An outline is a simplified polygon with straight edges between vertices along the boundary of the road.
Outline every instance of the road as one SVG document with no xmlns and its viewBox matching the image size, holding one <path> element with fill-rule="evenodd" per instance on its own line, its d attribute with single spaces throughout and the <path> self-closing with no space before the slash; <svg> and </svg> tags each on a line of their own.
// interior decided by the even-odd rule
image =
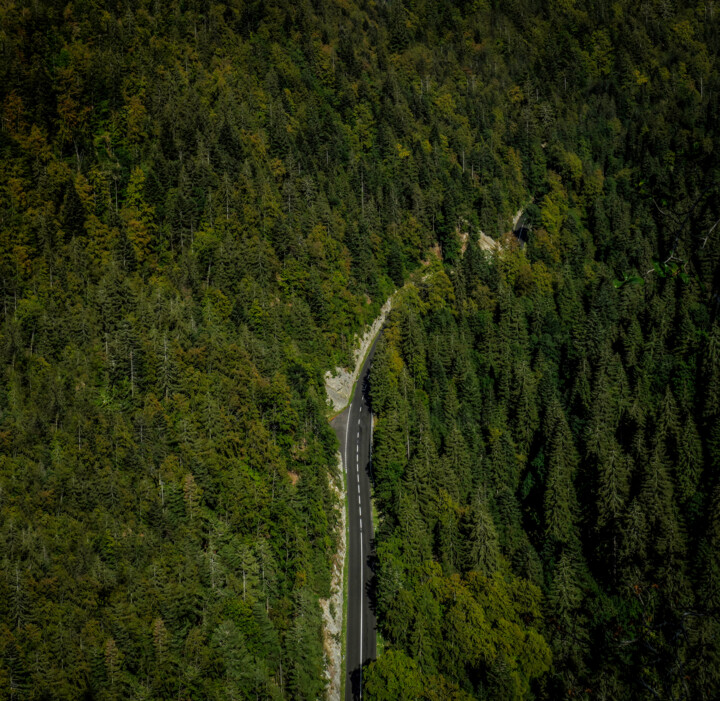
<svg viewBox="0 0 720 701">
<path fill-rule="evenodd" d="M 528 236 L 530 232 L 528 221 L 527 209 L 525 209 L 519 218 L 513 230 L 513 233 L 520 243 L 521 246 L 525 246 L 528 240 Z"/>
<path fill-rule="evenodd" d="M 372 418 L 368 394 L 368 383 L 369 371 L 375 349 L 376 338 L 363 365 L 349 406 L 331 422 L 339 440 L 346 471 L 349 534 L 348 551 L 348 591 L 345 658 L 346 664 L 346 701 L 354 701 L 362 698 L 362 665 L 376 658 L 376 619 L 371 603 L 370 588 L 374 574 L 371 568 L 374 544 L 370 483 L 372 428 Z"/>
</svg>

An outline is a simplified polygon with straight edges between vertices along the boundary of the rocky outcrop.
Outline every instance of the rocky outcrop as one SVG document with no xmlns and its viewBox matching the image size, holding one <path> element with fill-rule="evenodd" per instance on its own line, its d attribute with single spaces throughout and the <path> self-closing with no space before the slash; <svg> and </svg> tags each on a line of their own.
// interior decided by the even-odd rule
<svg viewBox="0 0 720 701">
<path fill-rule="evenodd" d="M 354 352 L 355 368 L 351 371 L 344 368 L 336 368 L 334 372 L 328 371 L 325 375 L 326 394 L 333 406 L 334 412 L 339 412 L 349 403 L 354 384 L 357 379 L 364 359 L 376 335 L 384 323 L 393 301 L 391 296 L 382 307 L 380 313 L 371 326 L 367 328 Z"/>
<path fill-rule="evenodd" d="M 342 658 L 343 594 L 343 575 L 346 547 L 346 519 L 345 498 L 343 486 L 343 477 L 344 467 L 341 453 L 337 452 L 337 459 L 338 470 L 331 480 L 330 487 L 337 499 L 339 515 L 338 530 L 338 549 L 333 559 L 332 565 L 331 594 L 329 598 L 320 600 L 323 618 L 323 640 L 326 663 L 325 675 L 328 682 L 328 701 L 340 701 L 341 688 Z"/>
<path fill-rule="evenodd" d="M 485 232 L 479 231 L 478 243 L 481 249 L 490 252 L 494 252 L 500 250 L 502 246 L 501 246 L 500 242 L 492 238 L 484 233 Z"/>
</svg>

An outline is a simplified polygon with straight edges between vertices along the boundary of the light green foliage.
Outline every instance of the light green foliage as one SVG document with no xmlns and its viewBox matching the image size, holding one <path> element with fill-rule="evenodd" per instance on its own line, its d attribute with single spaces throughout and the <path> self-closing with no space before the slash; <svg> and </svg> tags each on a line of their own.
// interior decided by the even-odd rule
<svg viewBox="0 0 720 701">
<path fill-rule="evenodd" d="M 365 678 L 365 690 L 368 695 L 380 701 L 390 701 L 401 700 L 414 701 L 422 696 L 424 688 L 424 682 L 417 663 L 400 651 L 389 650 L 386 654 L 382 655 L 379 660 L 371 664 Z"/>
</svg>

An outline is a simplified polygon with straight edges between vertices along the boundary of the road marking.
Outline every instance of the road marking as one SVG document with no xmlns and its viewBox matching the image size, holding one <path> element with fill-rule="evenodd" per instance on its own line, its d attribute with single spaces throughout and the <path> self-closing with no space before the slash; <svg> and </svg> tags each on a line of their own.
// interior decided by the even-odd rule
<svg viewBox="0 0 720 701">
<path fill-rule="evenodd" d="M 360 599 L 360 676 L 359 692 L 361 700 L 362 698 L 362 662 L 363 658 L 362 647 L 363 639 L 362 635 L 363 631 L 363 608 L 364 586 L 363 557 L 362 528 L 362 519 L 360 519 L 360 530 L 361 534 L 360 543 L 360 568 L 361 576 L 360 583 L 361 585 L 360 590 L 361 594 Z"/>
<path fill-rule="evenodd" d="M 373 464 L 372 460 L 373 446 L 373 417 L 371 409 L 370 411 L 370 439 L 369 444 L 368 467 L 369 475 L 371 483 L 373 482 Z"/>
<path fill-rule="evenodd" d="M 359 502 L 359 515 L 361 518 L 362 514 L 362 508 L 361 510 L 360 499 Z"/>
<path fill-rule="evenodd" d="M 347 445 L 348 443 L 347 438 L 349 430 L 349 425 L 351 409 L 349 407 L 348 409 L 348 413 L 346 429 L 345 455 L 345 462 L 346 470 L 349 471 L 349 466 L 347 452 Z"/>
</svg>

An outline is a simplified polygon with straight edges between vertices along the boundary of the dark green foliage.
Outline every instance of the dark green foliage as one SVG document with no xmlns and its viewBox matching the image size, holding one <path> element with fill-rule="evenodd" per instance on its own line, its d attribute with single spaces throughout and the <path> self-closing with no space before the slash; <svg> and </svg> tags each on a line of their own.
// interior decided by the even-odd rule
<svg viewBox="0 0 720 701">
<path fill-rule="evenodd" d="M 718 162 L 712 140 L 717 127 L 717 96 L 704 88 L 718 79 L 708 68 L 717 57 L 717 17 L 674 6 L 663 19 L 642 19 L 632 4 L 623 2 L 612 19 L 599 9 L 493 10 L 490 16 L 506 35 L 475 29 L 475 37 L 524 48 L 504 54 L 501 71 L 512 107 L 482 113 L 491 139 L 506 138 L 521 154 L 523 184 L 535 200 L 525 212 L 530 241 L 522 248 L 507 240 L 501 251 L 486 255 L 470 236 L 461 257 L 445 218 L 459 203 L 449 197 L 435 224 L 444 259 L 399 296 L 370 378 L 376 421 L 374 467 L 377 502 L 383 517 L 378 533 L 378 616 L 387 651 L 368 671 L 371 696 L 383 698 L 380 680 L 390 685 L 403 677 L 424 698 L 437 676 L 477 698 L 715 698 L 720 692 L 718 617 L 717 466 L 720 462 L 720 333 L 718 323 Z M 442 586 L 427 588 L 429 570 L 446 586 L 477 574 L 502 579 L 509 592 L 535 585 L 541 588 L 543 619 L 524 614 L 553 656 L 549 666 L 541 663 L 521 682 L 512 676 L 523 664 L 449 659 L 450 652 L 472 650 L 471 642 L 454 646 L 442 629 L 448 615 Z M 495 187 L 478 190 L 474 213 L 462 216 L 490 229 Z M 478 146 L 479 177 L 494 177 L 510 193 L 513 179 L 494 171 Z M 680 67 L 691 49 L 704 67 L 693 79 Z M 670 79 L 680 92 L 659 95 Z"/>
<path fill-rule="evenodd" d="M 717 482 L 711 463 L 711 433 L 698 428 L 715 405 L 708 394 L 717 325 L 683 296 L 688 288 L 676 287 L 672 306 L 662 288 L 633 303 L 607 291 L 611 272 L 603 260 L 589 260 L 597 275 L 583 281 L 564 269 L 528 260 L 523 249 L 509 248 L 487 259 L 499 274 L 496 292 L 468 285 L 454 269 L 437 266 L 426 275 L 422 287 L 408 286 L 401 292 L 378 349 L 370 382 L 376 420 L 374 466 L 376 494 L 383 517 L 378 533 L 378 611 L 381 630 L 398 664 L 381 659 L 370 670 L 371 686 L 406 675 L 427 685 L 439 675 L 449 684 L 480 698 L 523 698 L 530 692 L 544 699 L 601 688 L 619 698 L 650 698 L 656 693 L 689 693 L 691 698 L 713 698 L 718 688 L 717 662 L 718 568 L 716 560 Z M 524 679 L 512 677 L 525 664 L 517 658 L 509 665 L 486 656 L 452 661 L 447 650 L 472 650 L 472 642 L 452 643 L 442 625 L 452 613 L 444 608 L 444 588 L 477 573 L 504 582 L 509 597 L 536 585 L 542 587 L 544 619 L 521 607 L 523 619 L 539 637 L 536 662 L 552 655 L 552 666 L 541 663 Z M 688 324 L 687 304 L 704 326 L 699 341 L 685 341 L 683 354 L 677 352 L 678 338 Z M 587 301 L 559 323 L 568 287 Z M 512 292 L 515 271 L 525 266 L 532 295 Z M 669 313 L 658 330 L 653 307 L 660 294 Z M 478 324 L 479 305 L 494 310 Z M 441 283 L 448 275 L 458 281 L 453 291 Z M 467 614 L 454 630 L 459 632 L 472 618 Z M 704 371 L 709 379 L 704 387 L 697 381 Z M 427 586 L 428 577 L 437 577 L 437 586 Z"/>
<path fill-rule="evenodd" d="M 378 537 L 378 612 L 391 652 L 368 672 L 368 691 L 378 697 L 405 693 L 435 699 L 594 696 L 601 698 L 712 698 L 718 694 L 718 673 L 720 394 L 718 171 L 718 16 L 711 3 L 502 3 L 411 0 L 383 3 L 97 4 L 52 2 L 6 4 L 0 15 L 0 687 L 9 698 L 315 698 L 323 694 L 319 598 L 327 595 L 336 521 L 328 477 L 337 446 L 326 421 L 322 373 L 351 357 L 353 338 L 391 291 L 412 276 L 375 358 L 372 393 L 377 416 L 375 493 L 383 521 Z M 528 202 L 529 243 L 489 257 L 475 244 L 480 232 L 500 240 L 518 207 Z"/>
</svg>

